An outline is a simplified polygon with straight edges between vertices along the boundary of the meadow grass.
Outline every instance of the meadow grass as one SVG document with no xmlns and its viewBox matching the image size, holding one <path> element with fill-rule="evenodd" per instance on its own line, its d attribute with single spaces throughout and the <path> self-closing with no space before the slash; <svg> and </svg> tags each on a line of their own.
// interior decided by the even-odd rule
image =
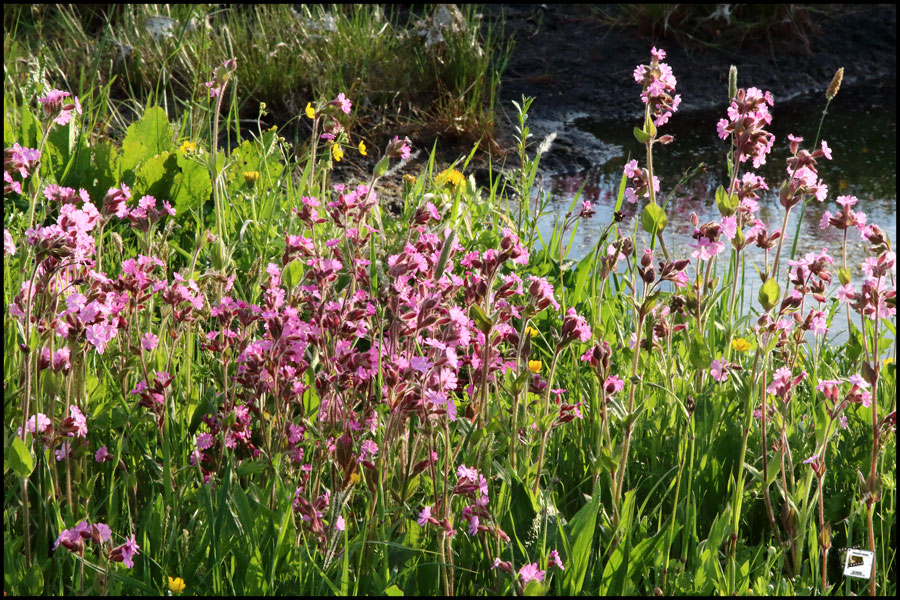
<svg viewBox="0 0 900 600">
<path fill-rule="evenodd" d="M 203 115 L 204 127 L 179 126 L 172 106 L 146 104 L 113 142 L 92 133 L 113 118 L 109 87 L 93 81 L 84 97 L 5 86 L 4 295 L 4 587 L 8 593 L 185 594 L 802 594 L 895 593 L 895 273 L 890 242 L 842 196 L 829 225 L 866 238 L 872 256 L 859 266 L 817 256 L 789 258 L 789 233 L 753 219 L 753 200 L 767 194 L 742 156 L 789 161 L 784 187 L 770 181 L 786 212 L 821 193 L 816 169 L 827 169 L 825 145 L 772 149 L 765 131 L 766 97 L 732 81 L 733 110 L 719 127 L 731 175 L 713 199 L 723 219 L 700 225 L 691 240 L 667 233 L 664 192 L 653 185 L 653 146 L 674 142 L 658 132 L 677 109 L 660 50 L 634 73 L 647 97 L 645 119 L 632 129 L 647 151 L 645 168 L 636 160 L 625 165 L 615 211 L 632 200 L 642 209 L 641 230 L 620 231 L 618 215 L 582 261 L 567 259 L 574 234 L 594 208 L 576 196 L 547 240 L 536 226 L 549 201 L 542 189 L 531 199 L 541 155 L 526 126 L 531 98 L 518 102 L 518 155 L 506 178 L 480 187 L 466 170 L 473 153 L 439 174 L 432 151 L 426 166 L 404 179 L 391 213 L 377 183 L 404 170 L 413 144 L 401 136 L 362 148 L 353 87 L 300 98 L 295 117 L 309 124 L 308 150 L 298 153 L 261 121 L 241 133 L 242 59 L 194 63 L 193 87 L 181 113 Z M 760 297 L 742 299 L 743 248 L 751 242 L 769 249 Z M 842 577 L 841 548 L 873 548 L 878 560 L 872 582 Z M 364 150 L 377 161 L 365 181 L 333 181 L 334 164 Z M 820 343 L 835 311 L 846 311 L 857 324 L 843 347 Z M 712 278 L 712 261 L 733 264 L 721 281 Z"/>
</svg>

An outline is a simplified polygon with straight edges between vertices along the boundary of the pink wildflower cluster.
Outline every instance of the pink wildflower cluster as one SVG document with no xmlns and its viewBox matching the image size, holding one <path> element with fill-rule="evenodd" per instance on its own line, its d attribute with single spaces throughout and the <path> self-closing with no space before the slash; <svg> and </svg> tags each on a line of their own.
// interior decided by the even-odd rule
<svg viewBox="0 0 900 600">
<path fill-rule="evenodd" d="M 792 400 L 793 394 L 798 385 L 807 377 L 807 373 L 801 370 L 799 374 L 795 376 L 790 368 L 786 367 L 780 367 L 775 372 L 771 382 L 766 389 L 767 393 L 781 399 L 785 405 L 789 404 Z"/>
<path fill-rule="evenodd" d="M 726 246 L 725 242 L 720 241 L 720 236 L 726 233 L 726 229 L 720 224 L 716 223 L 707 223 L 696 229 L 692 235 L 697 240 L 696 244 L 689 244 L 690 247 L 696 249 L 692 252 L 691 256 L 699 261 L 704 260 L 710 260 L 724 250 Z"/>
<path fill-rule="evenodd" d="M 12 147 L 6 148 L 4 154 L 4 195 L 11 193 L 22 194 L 21 181 L 17 181 L 13 178 L 13 174 L 17 174 L 22 180 L 27 179 L 40 162 L 41 154 L 39 150 L 22 147 L 19 143 L 14 143 Z"/>
<path fill-rule="evenodd" d="M 205 87 L 209 88 L 209 97 L 213 98 L 219 95 L 224 88 L 228 80 L 230 75 L 236 71 L 236 58 L 231 58 L 223 62 L 221 66 L 216 67 L 213 72 L 213 76 L 211 80 L 204 83 Z"/>
<path fill-rule="evenodd" d="M 748 89 L 739 89 L 735 98 L 733 98 L 727 111 L 728 119 L 720 119 L 717 125 L 718 136 L 723 140 L 733 135 L 736 157 L 736 162 L 745 162 L 751 158 L 755 169 L 765 163 L 766 156 L 771 151 L 775 136 L 763 128 L 771 123 L 772 117 L 768 110 L 768 106 L 773 106 L 773 98 L 770 92 L 763 92 L 757 88 L 752 87 Z"/>
<path fill-rule="evenodd" d="M 625 191 L 625 199 L 632 204 L 637 203 L 639 198 L 644 197 L 650 198 L 649 179 L 649 171 L 645 168 L 639 168 L 637 160 L 633 159 L 625 165 L 625 174 L 628 179 L 630 184 Z M 653 176 L 653 187 L 654 193 L 659 193 L 660 183 L 658 177 Z"/>
<path fill-rule="evenodd" d="M 670 66 L 661 62 L 666 56 L 665 51 L 654 48 L 651 51 L 651 65 L 638 65 L 635 69 L 633 75 L 635 81 L 643 86 L 641 97 L 642 101 L 650 106 L 650 113 L 657 127 L 664 125 L 677 109 L 681 101 L 680 95 L 671 96 L 677 83 Z"/>
<path fill-rule="evenodd" d="M 73 553 L 83 555 L 85 548 L 85 542 L 90 541 L 103 548 L 107 548 L 106 555 L 107 559 L 113 562 L 121 562 L 128 568 L 132 568 L 134 564 L 133 560 L 140 550 L 134 535 L 129 536 L 124 543 L 115 547 L 111 546 L 112 531 L 110 527 L 103 523 L 90 524 L 86 521 L 81 521 L 73 528 L 64 530 L 60 533 L 53 547 L 54 552 L 61 546 Z"/>
<path fill-rule="evenodd" d="M 786 170 L 790 179 L 781 188 L 779 192 L 779 202 L 786 208 L 790 208 L 808 197 L 813 197 L 820 202 L 824 201 L 827 195 L 827 187 L 818 176 L 816 168 L 818 158 L 824 157 L 831 161 L 832 155 L 827 143 L 823 140 L 820 148 L 810 153 L 806 150 L 801 150 L 799 144 L 804 140 L 789 133 L 790 149 L 793 157 L 788 158 Z"/>
<path fill-rule="evenodd" d="M 827 229 L 832 226 L 841 231 L 846 230 L 852 227 L 856 227 L 860 230 L 861 234 L 866 230 L 867 218 L 865 213 L 854 211 L 852 207 L 857 204 L 858 200 L 855 196 L 849 195 L 845 195 L 837 197 L 836 202 L 842 208 L 833 214 L 829 211 L 825 211 L 820 221 L 820 229 Z"/>
<path fill-rule="evenodd" d="M 53 89 L 44 96 L 38 98 L 39 103 L 42 104 L 44 113 L 54 121 L 57 125 L 66 125 L 71 119 L 73 110 L 79 114 L 82 114 L 82 109 L 78 97 L 74 97 L 74 102 L 66 102 L 66 98 L 72 97 L 69 92 Z"/>
</svg>

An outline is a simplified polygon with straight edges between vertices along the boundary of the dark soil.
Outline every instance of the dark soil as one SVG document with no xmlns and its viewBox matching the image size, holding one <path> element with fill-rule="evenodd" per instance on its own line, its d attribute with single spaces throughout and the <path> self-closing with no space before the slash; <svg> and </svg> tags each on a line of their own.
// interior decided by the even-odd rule
<svg viewBox="0 0 900 600">
<path fill-rule="evenodd" d="M 663 48 L 678 82 L 676 92 L 683 97 L 678 113 L 719 109 L 724 117 L 727 101 L 727 78 L 730 65 L 738 66 L 738 87 L 756 87 L 773 92 L 776 104 L 811 94 L 823 95 L 837 68 L 845 67 L 844 86 L 864 86 L 896 81 L 896 5 L 793 5 L 791 18 L 779 18 L 779 22 L 730 28 L 724 21 L 707 20 L 692 29 L 683 24 L 666 32 L 660 23 L 623 18 L 624 5 L 578 5 L 510 4 L 484 6 L 485 22 L 505 20 L 505 32 L 516 44 L 502 79 L 495 140 L 504 151 L 489 156 L 496 176 L 506 160 L 515 165 L 515 110 L 511 102 L 525 95 L 535 97 L 528 119 L 533 147 L 554 130 L 558 135 L 540 166 L 544 174 L 578 173 L 607 160 L 606 145 L 594 135 L 577 128 L 576 120 L 588 116 L 628 130 L 639 123 L 643 115 L 639 86 L 631 78 L 635 66 L 649 63 L 651 47 Z M 447 137 L 437 139 L 437 168 L 442 168 L 471 151 L 471 141 L 455 142 Z M 478 182 L 487 186 L 489 174 L 487 144 L 483 144 L 467 172 L 474 172 Z M 357 155 L 340 166 L 336 178 L 352 174 L 364 179 L 373 166 Z M 416 172 L 426 161 L 434 140 L 411 134 L 415 146 L 422 153 L 401 172 Z M 394 181 L 384 181 L 385 192 L 399 189 L 399 172 Z M 730 5 L 738 15 L 743 5 Z"/>
<path fill-rule="evenodd" d="M 622 19 L 621 9 L 610 5 L 519 5 L 487 7 L 488 15 L 496 19 L 505 10 L 506 32 L 515 38 L 515 48 L 503 78 L 500 105 L 507 113 L 497 137 L 502 145 L 511 146 L 515 112 L 510 102 L 524 95 L 536 97 L 527 121 L 537 142 L 554 129 L 559 134 L 550 151 L 542 159 L 541 168 L 550 173 L 577 173 L 598 163 L 603 146 L 594 136 L 578 130 L 572 121 L 583 116 L 619 120 L 625 129 L 639 124 L 643 114 L 639 87 L 631 76 L 636 65 L 649 63 L 651 46 L 664 49 L 677 80 L 677 92 L 683 98 L 678 112 L 720 108 L 723 115 L 727 104 L 727 80 L 730 64 L 738 66 L 738 87 L 755 87 L 771 91 L 777 103 L 808 94 L 823 94 L 837 68 L 845 67 L 844 85 L 864 85 L 886 80 L 896 81 L 896 5 L 795 5 L 794 20 L 783 19 L 760 32 L 758 28 L 729 29 L 723 21 L 708 20 L 702 32 L 714 41 L 704 44 L 676 31 L 665 37 L 661 23 L 653 32 L 649 24 L 618 26 L 611 23 Z"/>
</svg>

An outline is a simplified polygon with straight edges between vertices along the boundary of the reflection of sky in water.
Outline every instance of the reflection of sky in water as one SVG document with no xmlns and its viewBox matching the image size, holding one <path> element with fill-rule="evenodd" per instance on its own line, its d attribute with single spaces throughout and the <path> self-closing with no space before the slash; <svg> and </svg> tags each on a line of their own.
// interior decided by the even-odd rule
<svg viewBox="0 0 900 600">
<path fill-rule="evenodd" d="M 808 204 L 799 233 L 797 256 L 826 248 L 835 261 L 834 282 L 840 261 L 843 232 L 833 228 L 823 231 L 817 226 L 825 210 L 836 211 L 835 197 L 846 194 L 856 195 L 860 201 L 854 208 L 867 214 L 868 222 L 879 225 L 896 245 L 896 88 L 893 82 L 879 90 L 842 89 L 831 105 L 820 135 L 831 147 L 834 160 L 819 159 L 818 174 L 830 188 L 825 203 Z M 715 122 L 726 115 L 722 114 L 698 113 L 675 115 L 660 132 L 675 135 L 675 142 L 667 146 L 654 145 L 654 173 L 661 179 L 661 203 L 686 170 L 703 161 L 708 167 L 677 191 L 666 208 L 668 223 L 665 233 L 666 245 L 674 257 L 690 258 L 692 238 L 691 212 L 696 212 L 701 223 L 721 219 L 713 199 L 716 186 L 727 183 L 725 165 L 728 144 L 715 135 Z M 578 189 L 585 184 L 581 199 L 593 202 L 596 216 L 580 225 L 568 258 L 577 260 L 589 253 L 613 215 L 616 194 L 628 153 L 646 167 L 645 150 L 631 136 L 631 123 L 584 119 L 577 125 L 621 149 L 621 156 L 580 174 L 554 177 L 544 183 L 551 193 L 550 214 L 542 218 L 538 228 L 547 240 L 554 221 L 565 213 Z M 780 227 L 785 213 L 778 201 L 777 188 L 786 176 L 785 159 L 789 157 L 787 133 L 804 136 L 802 147 L 811 149 L 825 99 L 818 97 L 779 105 L 776 98 L 770 130 L 777 138 L 766 164 L 754 171 L 764 176 L 771 190 L 760 196 L 758 217 L 765 222 L 770 232 Z M 752 264 L 763 268 L 764 252 L 752 245 L 746 255 L 745 312 L 748 302 L 758 309 L 756 297 L 760 283 Z M 857 288 L 862 279 L 861 262 L 868 255 L 856 228 L 848 231 L 848 265 Z M 650 245 L 648 237 L 640 228 L 638 206 L 623 202 L 624 219 L 619 231 L 629 236 L 637 224 L 638 250 Z M 792 208 L 782 255 L 779 282 L 783 283 L 800 212 L 800 205 Z M 846 340 L 846 316 L 843 310 L 836 313 L 829 339 Z M 717 271 L 721 274 L 728 268 L 730 244 L 718 259 Z M 741 173 L 752 167 L 751 161 L 741 164 Z"/>
</svg>

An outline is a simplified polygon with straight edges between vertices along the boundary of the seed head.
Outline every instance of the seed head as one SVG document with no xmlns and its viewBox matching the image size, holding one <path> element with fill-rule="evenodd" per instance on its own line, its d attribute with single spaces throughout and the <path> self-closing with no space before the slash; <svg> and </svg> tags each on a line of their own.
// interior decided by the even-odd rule
<svg viewBox="0 0 900 600">
<path fill-rule="evenodd" d="M 835 97 L 839 90 L 842 82 L 844 71 L 844 67 L 840 67 L 836 72 L 833 78 L 826 91 L 826 98 L 829 102 Z"/>
</svg>

